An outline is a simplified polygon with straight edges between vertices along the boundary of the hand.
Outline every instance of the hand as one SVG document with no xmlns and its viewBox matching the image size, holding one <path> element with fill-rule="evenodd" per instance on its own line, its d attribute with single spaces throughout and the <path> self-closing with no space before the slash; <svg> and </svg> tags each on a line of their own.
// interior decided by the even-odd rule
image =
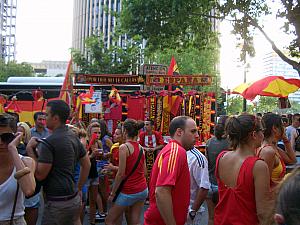
<svg viewBox="0 0 300 225">
<path fill-rule="evenodd" d="M 104 166 L 104 169 L 109 170 L 114 170 L 115 166 L 111 163 L 108 163 L 110 164 Z"/>
<path fill-rule="evenodd" d="M 110 203 L 112 203 L 115 196 L 110 194 L 107 201 Z"/>
<path fill-rule="evenodd" d="M 15 138 L 8 144 L 8 150 L 15 150 L 20 143 L 21 139 L 23 135 L 23 134 L 22 132 L 18 132 L 15 134 Z"/>
<path fill-rule="evenodd" d="M 36 137 L 32 137 L 27 145 L 27 148 L 35 149 L 37 146 L 39 142 L 38 143 L 38 138 Z"/>
</svg>

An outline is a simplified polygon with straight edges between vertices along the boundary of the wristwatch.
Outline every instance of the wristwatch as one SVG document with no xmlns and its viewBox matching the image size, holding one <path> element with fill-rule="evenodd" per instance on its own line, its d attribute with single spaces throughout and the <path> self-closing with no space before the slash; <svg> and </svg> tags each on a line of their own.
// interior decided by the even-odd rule
<svg viewBox="0 0 300 225">
<path fill-rule="evenodd" d="M 197 213 L 195 210 L 191 209 L 189 212 L 189 215 L 192 220 L 194 220 L 195 217 Z"/>
</svg>

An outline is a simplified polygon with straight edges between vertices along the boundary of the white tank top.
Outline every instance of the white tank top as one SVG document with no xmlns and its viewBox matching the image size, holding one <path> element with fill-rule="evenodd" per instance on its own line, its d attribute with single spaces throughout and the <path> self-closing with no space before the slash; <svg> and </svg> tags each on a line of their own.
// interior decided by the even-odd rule
<svg viewBox="0 0 300 225">
<path fill-rule="evenodd" d="M 14 168 L 12 173 L 10 177 L 3 183 L 0 186 L 0 221 L 3 220 L 10 220 L 12 211 L 13 209 L 14 202 L 17 186 L 17 181 L 14 177 L 15 171 L 16 173 L 16 168 Z M 16 205 L 14 216 L 14 218 L 16 218 L 24 215 L 24 195 L 20 187 L 19 186 L 18 199 Z"/>
</svg>

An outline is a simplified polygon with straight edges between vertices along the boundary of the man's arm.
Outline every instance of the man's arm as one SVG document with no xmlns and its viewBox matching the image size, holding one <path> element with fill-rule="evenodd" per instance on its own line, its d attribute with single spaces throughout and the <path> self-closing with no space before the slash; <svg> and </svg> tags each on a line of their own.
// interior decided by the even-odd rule
<svg viewBox="0 0 300 225">
<path fill-rule="evenodd" d="M 176 225 L 175 216 L 174 218 L 173 211 L 173 207 L 171 191 L 172 191 L 172 187 L 170 186 L 158 186 L 160 187 L 156 187 L 155 191 L 156 203 L 160 213 L 166 225 Z"/>
<path fill-rule="evenodd" d="M 78 190 L 81 191 L 83 186 L 86 181 L 89 174 L 90 169 L 91 165 L 90 160 L 88 156 L 88 154 L 87 153 L 84 157 L 80 158 L 79 163 L 80 161 L 80 173 L 78 183 Z"/>
<path fill-rule="evenodd" d="M 38 162 L 38 160 L 36 155 L 34 152 L 38 144 L 37 139 L 38 138 L 32 137 L 27 145 L 26 150 L 29 157 L 33 158 L 36 162 L 35 174 L 35 178 L 39 181 L 41 181 L 45 179 L 48 175 L 52 167 L 52 163 L 44 162 Z M 53 157 L 51 151 L 49 150 L 45 150 L 48 151 L 50 157 Z"/>
<path fill-rule="evenodd" d="M 209 189 L 207 189 L 200 187 L 202 188 L 199 188 L 197 193 L 196 198 L 194 201 L 193 205 L 192 205 L 191 209 L 196 211 L 196 212 L 198 211 L 200 207 L 203 203 L 207 196 L 208 190 Z"/>
</svg>

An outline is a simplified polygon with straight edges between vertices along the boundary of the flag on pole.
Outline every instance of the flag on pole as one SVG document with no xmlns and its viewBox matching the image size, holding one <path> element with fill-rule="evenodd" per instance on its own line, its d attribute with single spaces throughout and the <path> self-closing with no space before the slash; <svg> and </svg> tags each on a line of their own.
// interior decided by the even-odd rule
<svg viewBox="0 0 300 225">
<path fill-rule="evenodd" d="M 172 57 L 168 71 L 168 75 L 179 75 L 179 70 L 175 59 L 173 55 Z"/>
<path fill-rule="evenodd" d="M 172 57 L 168 71 L 168 75 L 171 76 L 175 75 L 179 75 L 179 69 L 178 67 L 175 59 L 173 55 Z M 172 91 L 172 85 L 169 85 L 168 87 L 168 91 Z"/>
<path fill-rule="evenodd" d="M 73 84 L 72 73 L 73 75 L 72 66 L 72 59 L 70 59 L 67 69 L 64 81 L 60 91 L 59 99 L 64 100 L 67 104 L 71 104 L 71 93 L 73 90 Z"/>
</svg>

